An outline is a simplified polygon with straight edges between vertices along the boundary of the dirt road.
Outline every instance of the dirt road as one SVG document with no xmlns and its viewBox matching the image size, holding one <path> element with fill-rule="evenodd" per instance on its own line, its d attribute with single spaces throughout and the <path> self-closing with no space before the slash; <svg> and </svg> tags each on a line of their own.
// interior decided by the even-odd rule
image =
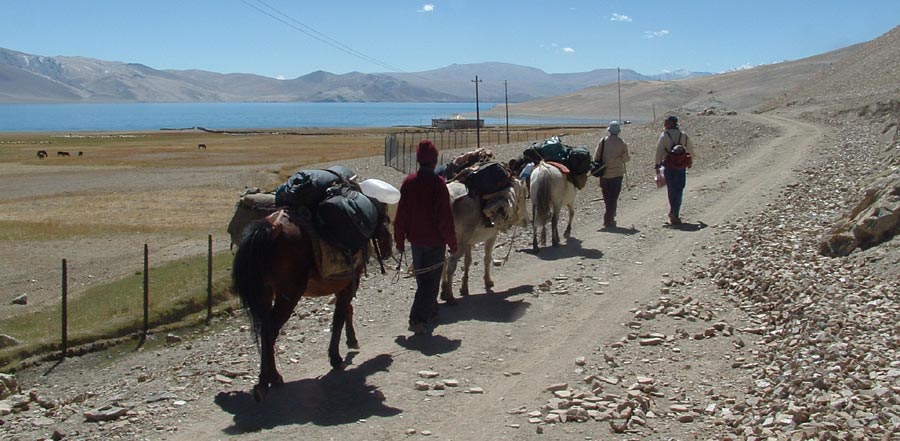
<svg viewBox="0 0 900 441">
<path fill-rule="evenodd" d="M 782 115 L 740 115 L 744 124 L 768 127 L 779 135 L 756 142 L 738 155 L 717 158 L 715 168 L 701 154 L 689 174 L 682 215 L 687 225 L 677 230 L 663 226 L 667 207 L 665 192 L 642 182 L 622 196 L 617 223 L 625 228 L 617 232 L 599 232 L 602 206 L 595 182 L 579 194 L 572 238 L 557 248 L 544 247 L 538 255 L 530 253 L 530 231 L 516 233 L 509 262 L 494 270 L 495 292 L 484 294 L 479 270 L 474 270 L 470 296 L 451 308 L 442 306 L 439 325 L 432 338 L 409 337 L 405 319 L 415 286 L 413 279 L 372 274 L 365 282 L 354 305 L 362 349 L 347 356 L 352 363 L 345 372 L 329 373 L 325 355 L 330 309 L 326 303 L 305 302 L 288 324 L 278 343 L 278 363 L 287 383 L 257 404 L 248 393 L 258 374 L 258 358 L 240 315 L 167 350 L 135 352 L 114 365 L 90 357 L 65 363 L 48 376 L 33 378 L 37 386 L 56 396 L 70 396 L 77 390 L 95 386 L 97 392 L 82 407 L 107 403 L 130 404 L 129 418 L 100 425 L 86 425 L 76 411 L 66 421 L 70 438 L 90 438 L 113 434 L 149 439 L 221 439 L 240 434 L 242 439 L 354 439 L 387 440 L 426 437 L 445 440 L 498 439 L 683 439 L 725 433 L 712 419 L 681 421 L 669 408 L 674 403 L 707 404 L 702 391 L 713 387 L 724 396 L 736 396 L 751 381 L 729 365 L 750 351 L 752 336 L 731 332 L 717 339 L 667 339 L 663 346 L 646 346 L 636 343 L 654 331 L 665 336 L 702 332 L 713 322 L 728 322 L 732 328 L 747 328 L 750 319 L 728 303 L 708 280 L 694 278 L 694 270 L 709 263 L 708 246 L 733 238 L 720 236 L 717 225 L 737 221 L 762 209 L 797 176 L 793 173 L 824 134 L 823 128 Z M 623 398 L 649 378 L 659 392 L 640 423 L 617 435 L 606 421 L 556 424 L 545 423 L 550 385 L 565 383 L 567 389 L 590 390 L 597 378 L 604 378 L 602 393 Z M 662 299 L 676 299 L 709 315 L 701 320 L 675 315 L 637 323 L 634 313 Z M 121 385 L 106 384 L 85 370 L 86 366 Z M 510 246 L 508 234 L 493 255 L 501 258 Z M 149 397 L 170 393 L 166 399 L 150 401 Z M 421 371 L 434 371 L 435 378 L 425 378 Z M 633 161 L 632 170 L 650 165 Z"/>
</svg>

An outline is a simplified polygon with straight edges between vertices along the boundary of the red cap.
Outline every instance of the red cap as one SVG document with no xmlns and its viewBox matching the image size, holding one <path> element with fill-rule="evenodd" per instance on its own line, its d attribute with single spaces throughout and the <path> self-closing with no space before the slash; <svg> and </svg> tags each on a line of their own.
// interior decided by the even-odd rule
<svg viewBox="0 0 900 441">
<path fill-rule="evenodd" d="M 436 165 L 438 158 L 438 151 L 432 141 L 428 140 L 422 140 L 418 146 L 416 155 L 418 163 L 424 165 Z"/>
</svg>

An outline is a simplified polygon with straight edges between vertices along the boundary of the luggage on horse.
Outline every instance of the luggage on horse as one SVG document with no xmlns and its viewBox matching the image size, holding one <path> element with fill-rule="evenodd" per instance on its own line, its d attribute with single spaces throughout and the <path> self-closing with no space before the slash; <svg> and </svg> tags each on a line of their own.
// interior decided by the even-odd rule
<svg viewBox="0 0 900 441">
<path fill-rule="evenodd" d="M 587 149 L 583 147 L 574 147 L 569 150 L 567 157 L 566 164 L 571 173 L 578 175 L 587 173 L 590 171 L 592 163 L 591 152 Z"/>
<path fill-rule="evenodd" d="M 508 169 L 502 163 L 496 162 L 489 162 L 479 166 L 476 170 L 466 176 L 464 182 L 470 193 L 477 195 L 483 195 L 497 192 L 509 187 L 511 175 Z"/>
<path fill-rule="evenodd" d="M 568 155 L 568 149 L 562 142 L 558 136 L 554 136 L 544 141 L 542 145 L 537 149 L 543 160 L 556 162 L 565 163 Z"/>
<path fill-rule="evenodd" d="M 370 198 L 349 186 L 342 186 L 329 189 L 326 199 L 318 204 L 315 211 L 316 227 L 320 235 L 325 241 L 337 246 L 345 251 L 353 253 L 366 246 L 368 240 L 374 232 L 378 221 L 378 211 L 376 206 Z"/>
<path fill-rule="evenodd" d="M 355 180 L 355 173 L 347 167 L 341 166 L 333 166 L 323 170 L 301 170 L 293 175 L 275 190 L 276 205 L 294 207 L 311 207 L 326 199 L 326 191 L 334 185 Z"/>
<path fill-rule="evenodd" d="M 241 194 L 239 199 L 235 207 L 235 212 L 227 227 L 227 231 L 231 238 L 232 246 L 239 243 L 244 232 L 245 227 L 255 220 L 263 218 L 269 215 L 277 210 L 275 202 L 275 195 L 271 193 L 264 193 L 258 188 L 254 187 L 245 189 Z"/>
</svg>

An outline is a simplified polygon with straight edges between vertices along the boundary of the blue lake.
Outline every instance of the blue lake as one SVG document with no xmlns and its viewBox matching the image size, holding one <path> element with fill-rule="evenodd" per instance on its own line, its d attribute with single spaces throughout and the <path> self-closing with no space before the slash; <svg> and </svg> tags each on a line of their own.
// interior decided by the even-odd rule
<svg viewBox="0 0 900 441">
<path fill-rule="evenodd" d="M 298 103 L 147 103 L 55 104 L 0 104 L 0 132 L 137 131 L 199 127 L 214 129 L 251 129 L 270 128 L 431 126 L 431 118 L 450 118 L 458 113 L 473 119 L 476 112 L 475 103 Z M 509 124 L 596 124 L 598 120 L 585 120 L 566 118 L 546 118 L 542 119 L 510 118 Z M 487 125 L 501 125 L 506 123 L 506 118 L 484 118 Z M 480 103 L 480 110 L 492 108 L 495 103 Z"/>
</svg>

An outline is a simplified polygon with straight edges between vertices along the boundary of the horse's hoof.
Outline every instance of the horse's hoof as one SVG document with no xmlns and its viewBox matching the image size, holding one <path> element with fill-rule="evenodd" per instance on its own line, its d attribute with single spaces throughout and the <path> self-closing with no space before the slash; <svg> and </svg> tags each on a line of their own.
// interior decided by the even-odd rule
<svg viewBox="0 0 900 441">
<path fill-rule="evenodd" d="M 256 402 L 260 402 L 264 399 L 267 394 L 268 388 L 259 384 L 253 387 L 252 393 L 254 398 Z"/>
<path fill-rule="evenodd" d="M 458 300 L 453 297 L 448 297 L 446 298 L 442 298 L 442 299 L 445 303 L 445 305 L 456 305 L 458 302 Z"/>
<path fill-rule="evenodd" d="M 359 342 L 356 340 L 348 340 L 347 343 L 347 348 L 357 350 L 361 348 L 360 347 Z"/>
<path fill-rule="evenodd" d="M 270 382 L 271 387 L 280 387 L 284 385 L 284 381 L 283 377 L 279 374 L 276 374 L 275 376 Z"/>
</svg>

